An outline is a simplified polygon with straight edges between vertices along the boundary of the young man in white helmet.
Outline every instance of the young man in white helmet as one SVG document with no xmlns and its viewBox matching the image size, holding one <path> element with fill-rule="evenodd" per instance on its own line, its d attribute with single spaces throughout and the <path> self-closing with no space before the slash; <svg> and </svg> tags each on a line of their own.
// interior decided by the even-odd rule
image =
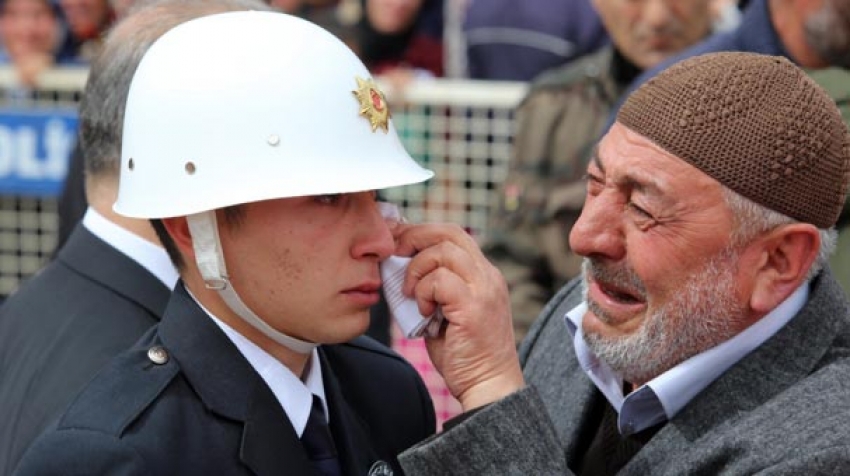
<svg viewBox="0 0 850 476">
<path fill-rule="evenodd" d="M 427 391 L 412 365 L 361 335 L 368 326 L 370 307 L 378 301 L 381 283 L 378 264 L 394 252 L 395 242 L 374 191 L 427 180 L 432 174 L 411 160 L 397 139 L 384 98 L 357 57 L 332 35 L 310 23 L 281 13 L 241 12 L 208 16 L 175 27 L 153 44 L 135 72 L 126 107 L 119 190 L 114 209 L 125 216 L 151 219 L 181 276 L 160 324 L 103 371 L 28 452 L 18 470 L 19 474 L 112 474 L 391 474 L 399 469 L 394 455 L 435 431 L 434 412 Z"/>
</svg>

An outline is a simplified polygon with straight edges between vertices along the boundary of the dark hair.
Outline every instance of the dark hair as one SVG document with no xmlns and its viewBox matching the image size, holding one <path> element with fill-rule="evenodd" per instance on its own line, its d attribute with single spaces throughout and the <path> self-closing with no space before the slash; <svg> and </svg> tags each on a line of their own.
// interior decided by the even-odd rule
<svg viewBox="0 0 850 476">
<path fill-rule="evenodd" d="M 159 239 L 176 269 L 181 272 L 185 269 L 185 261 L 176 244 L 165 228 L 162 219 L 151 219 L 150 222 Z M 246 210 L 243 205 L 236 205 L 222 208 L 224 217 L 225 225 L 231 230 L 237 229 L 244 221 Z"/>
<path fill-rule="evenodd" d="M 260 0 L 150 0 L 139 2 L 125 19 L 118 23 L 109 34 L 101 52 L 92 62 L 79 109 L 79 141 L 85 162 L 86 176 L 95 177 L 104 176 L 116 181 L 119 173 L 125 105 L 134 73 L 149 47 L 162 35 L 175 26 L 192 19 L 224 11 L 261 10 L 272 10 Z"/>
</svg>

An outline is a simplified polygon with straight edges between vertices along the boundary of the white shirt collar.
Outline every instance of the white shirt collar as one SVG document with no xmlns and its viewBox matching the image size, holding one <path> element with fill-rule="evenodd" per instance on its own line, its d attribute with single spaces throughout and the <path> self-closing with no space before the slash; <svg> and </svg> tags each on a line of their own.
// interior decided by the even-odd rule
<svg viewBox="0 0 850 476">
<path fill-rule="evenodd" d="M 303 381 L 296 376 L 290 369 L 241 334 L 213 315 L 189 292 L 190 295 L 201 308 L 221 329 L 260 376 L 271 390 L 282 407 L 299 437 L 303 434 L 313 404 L 313 395 L 318 396 L 322 403 L 327 421 L 330 422 L 330 414 L 327 404 L 320 362 L 317 349 L 313 349 L 308 364 L 308 371 Z"/>
<path fill-rule="evenodd" d="M 584 302 L 567 312 L 565 316 L 567 327 L 573 337 L 576 356 L 582 368 L 619 414 L 619 427 L 622 434 L 635 433 L 661 422 L 672 418 L 697 395 L 727 370 L 766 341 L 790 321 L 802 308 L 808 299 L 809 287 L 807 282 L 796 290 L 780 305 L 761 319 L 734 337 L 677 365 L 624 397 L 622 392 L 623 380 L 611 370 L 606 363 L 595 357 L 586 346 L 581 328 L 581 322 L 588 305 Z"/>
<path fill-rule="evenodd" d="M 122 253 L 134 260 L 151 273 L 169 289 L 173 289 L 178 279 L 178 273 L 173 265 L 164 248 L 148 241 L 112 222 L 90 207 L 86 211 L 82 221 L 83 226 L 90 232 Z"/>
</svg>

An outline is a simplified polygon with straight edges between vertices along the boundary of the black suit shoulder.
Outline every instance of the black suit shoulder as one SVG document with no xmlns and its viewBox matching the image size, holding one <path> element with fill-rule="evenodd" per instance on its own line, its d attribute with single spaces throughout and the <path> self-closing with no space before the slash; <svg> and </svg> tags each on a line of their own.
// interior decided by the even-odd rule
<svg viewBox="0 0 850 476">
<path fill-rule="evenodd" d="M 59 413 L 91 378 L 115 355 L 133 345 L 141 335 L 156 323 L 168 300 L 169 290 L 156 278 L 128 257 L 93 235 L 80 225 L 57 257 L 23 284 L 19 290 L 8 298 L 0 309 L 0 422 L 0 474 L 9 474 L 29 444 Z"/>
</svg>

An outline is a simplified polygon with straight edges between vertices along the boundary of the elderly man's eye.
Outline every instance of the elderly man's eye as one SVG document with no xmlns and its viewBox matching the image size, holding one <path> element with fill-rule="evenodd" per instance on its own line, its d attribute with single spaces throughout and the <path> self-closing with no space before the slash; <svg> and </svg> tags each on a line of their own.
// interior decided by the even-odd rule
<svg viewBox="0 0 850 476">
<path fill-rule="evenodd" d="M 594 195 L 600 192 L 604 184 L 603 179 L 597 176 L 590 173 L 586 173 L 583 178 L 586 183 L 586 189 L 589 194 Z"/>
<path fill-rule="evenodd" d="M 640 216 L 640 217 L 652 220 L 654 220 L 654 216 L 648 212 L 644 209 L 634 203 L 631 201 L 626 204 L 626 208 L 632 211 Z"/>
</svg>

